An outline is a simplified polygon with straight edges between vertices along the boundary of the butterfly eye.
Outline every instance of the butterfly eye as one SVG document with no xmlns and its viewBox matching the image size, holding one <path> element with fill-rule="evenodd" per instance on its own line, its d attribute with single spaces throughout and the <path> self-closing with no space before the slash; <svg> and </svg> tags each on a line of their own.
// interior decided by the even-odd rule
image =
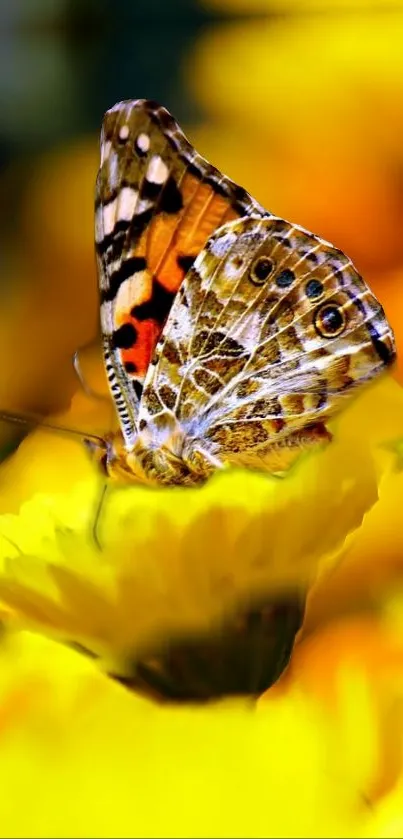
<svg viewBox="0 0 403 839">
<path fill-rule="evenodd" d="M 314 323 L 317 333 L 325 338 L 332 338 L 338 336 L 343 332 L 346 325 L 346 319 L 343 311 L 335 303 L 330 303 L 320 307 L 315 314 Z"/>
<path fill-rule="evenodd" d="M 262 285 L 267 279 L 272 272 L 274 266 L 272 261 L 268 258 L 264 256 L 260 257 L 253 263 L 250 274 L 250 278 L 254 284 L 258 285 Z"/>
<path fill-rule="evenodd" d="M 308 298 L 312 299 L 316 299 L 321 296 L 324 290 L 323 285 L 320 281 L 316 279 L 312 279 L 306 284 L 305 288 L 305 292 Z"/>
</svg>

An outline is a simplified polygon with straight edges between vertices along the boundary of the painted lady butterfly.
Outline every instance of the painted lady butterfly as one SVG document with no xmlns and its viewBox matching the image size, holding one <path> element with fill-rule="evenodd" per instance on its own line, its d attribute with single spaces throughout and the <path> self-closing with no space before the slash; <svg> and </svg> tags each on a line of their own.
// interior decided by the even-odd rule
<svg viewBox="0 0 403 839">
<path fill-rule="evenodd" d="M 382 371 L 395 357 L 394 336 L 381 307 L 346 255 L 321 238 L 264 210 L 247 192 L 218 171 L 194 150 L 169 112 L 151 100 L 121 101 L 105 114 L 101 138 L 101 163 L 96 186 L 96 248 L 100 279 L 101 319 L 106 369 L 121 428 L 101 445 L 91 445 L 109 475 L 151 483 L 195 485 L 206 479 L 215 469 L 231 464 L 272 471 L 286 467 L 301 447 L 330 437 L 324 423 L 344 404 L 344 396 Z"/>
</svg>

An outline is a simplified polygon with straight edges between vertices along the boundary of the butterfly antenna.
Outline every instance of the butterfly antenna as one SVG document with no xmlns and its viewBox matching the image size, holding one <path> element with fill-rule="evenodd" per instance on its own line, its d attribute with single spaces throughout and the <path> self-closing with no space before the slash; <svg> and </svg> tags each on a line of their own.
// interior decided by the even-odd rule
<svg viewBox="0 0 403 839">
<path fill-rule="evenodd" d="M 79 436 L 82 440 L 84 438 L 104 445 L 105 441 L 101 436 L 70 428 L 53 424 L 43 420 L 42 418 L 26 414 L 21 414 L 17 412 L 11 412 L 4 410 L 0 410 L 0 420 L 24 426 L 34 426 L 38 425 L 45 428 L 55 431 Z"/>
<path fill-rule="evenodd" d="M 81 367 L 81 363 L 79 359 L 79 350 L 76 350 L 73 356 L 73 365 L 75 372 L 86 395 L 92 398 L 104 401 L 110 402 L 110 397 L 105 394 L 98 393 L 91 388 L 87 383 Z"/>
</svg>

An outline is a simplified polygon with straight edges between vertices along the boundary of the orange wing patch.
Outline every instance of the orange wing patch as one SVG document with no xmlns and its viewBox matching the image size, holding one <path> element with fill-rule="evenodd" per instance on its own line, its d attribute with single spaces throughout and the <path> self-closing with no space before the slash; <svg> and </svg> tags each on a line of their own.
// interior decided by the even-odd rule
<svg viewBox="0 0 403 839">
<path fill-rule="evenodd" d="M 157 216 L 150 225 L 149 233 L 144 235 L 148 266 L 152 273 L 167 291 L 177 293 L 184 276 L 194 259 L 202 249 L 210 235 L 225 222 L 238 217 L 239 214 L 232 210 L 228 199 L 215 193 L 212 187 L 199 182 L 194 176 L 186 174 L 180 187 L 183 198 L 184 211 L 176 216 Z"/>
<path fill-rule="evenodd" d="M 208 238 L 222 224 L 239 216 L 232 209 L 228 200 L 214 192 L 213 188 L 197 181 L 195 177 L 186 175 L 181 189 L 185 211 L 170 216 L 156 215 L 149 227 L 143 234 L 133 255 L 145 258 L 143 283 L 138 282 L 128 309 L 124 311 L 120 310 L 116 318 L 117 327 L 130 323 L 132 329 L 133 343 L 131 347 L 121 349 L 122 362 L 127 372 L 144 378 L 173 301 L 173 297 L 179 289 L 187 272 Z"/>
</svg>

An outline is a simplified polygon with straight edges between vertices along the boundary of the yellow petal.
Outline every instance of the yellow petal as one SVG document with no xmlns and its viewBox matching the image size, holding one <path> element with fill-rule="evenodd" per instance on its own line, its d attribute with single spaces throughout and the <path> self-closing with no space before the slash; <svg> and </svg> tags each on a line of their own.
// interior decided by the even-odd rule
<svg viewBox="0 0 403 839">
<path fill-rule="evenodd" d="M 361 769 L 353 782 L 344 764 L 344 742 L 340 748 L 332 731 L 332 719 L 299 692 L 262 704 L 258 711 L 247 701 L 218 702 L 205 707 L 159 707 L 140 699 L 103 677 L 91 664 L 73 652 L 30 633 L 13 634 L 0 649 L 0 835 L 13 837 L 168 836 L 252 836 L 256 837 L 355 836 L 370 834 L 372 814 L 363 802 L 360 789 Z M 365 762 L 372 758 L 366 751 Z"/>
<path fill-rule="evenodd" d="M 284 480 L 236 470 L 216 476 L 202 488 L 149 489 L 135 486 L 108 490 L 96 528 L 102 551 L 94 539 L 95 513 L 100 491 L 95 482 L 85 482 L 66 496 L 37 496 L 23 506 L 19 516 L 7 515 L 0 518 L 2 567 L 0 577 L 0 597 L 30 625 L 79 643 L 108 660 L 125 660 L 158 639 L 208 630 L 242 604 L 251 604 L 257 598 L 302 590 L 335 559 L 347 536 L 361 525 L 364 514 L 377 500 L 377 480 L 368 444 L 357 441 L 355 434 L 343 433 L 323 451 L 305 455 Z"/>
</svg>

